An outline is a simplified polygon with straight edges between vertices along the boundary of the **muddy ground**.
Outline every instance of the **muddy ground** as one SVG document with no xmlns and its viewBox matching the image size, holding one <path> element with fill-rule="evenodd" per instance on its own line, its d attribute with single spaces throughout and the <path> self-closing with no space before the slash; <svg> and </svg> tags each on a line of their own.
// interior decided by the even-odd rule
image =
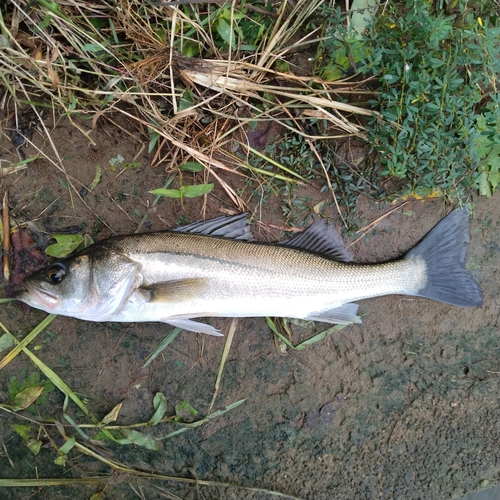
<svg viewBox="0 0 500 500">
<path fill-rule="evenodd" d="M 500 236 L 500 196 L 487 199 L 472 196 L 474 210 L 468 266 L 484 290 L 484 307 L 473 309 L 461 309 L 421 299 L 394 296 L 361 301 L 362 325 L 350 326 L 301 351 L 281 352 L 264 319 L 239 319 L 213 412 L 244 398 L 244 404 L 202 426 L 162 441 L 160 452 L 136 446 L 106 446 L 114 458 L 138 470 L 223 483 L 234 486 L 204 486 L 144 480 L 118 474 L 109 487 L 78 485 L 64 487 L 4 488 L 0 494 L 3 499 L 36 498 L 43 499 L 88 498 L 100 491 L 105 498 L 265 499 L 271 495 L 236 488 L 240 486 L 266 488 L 304 499 L 452 499 L 500 484 L 500 344 L 498 339 Z M 12 214 L 18 224 L 32 220 L 43 234 L 60 233 L 72 227 L 99 239 L 112 235 L 165 229 L 174 225 L 234 210 L 219 187 L 205 199 L 179 200 L 162 199 L 154 208 L 150 190 L 163 186 L 168 176 L 163 165 L 153 170 L 141 137 L 135 138 L 104 121 L 89 133 L 96 146 L 64 121 L 49 127 L 64 166 L 82 198 L 68 194 L 66 174 L 56 168 L 57 161 L 49 143 L 36 133 L 32 141 L 55 162 L 40 158 L 25 171 L 3 178 L 3 189 L 9 188 Z M 33 351 L 81 396 L 100 419 L 123 400 L 119 424 L 148 421 L 153 412 L 153 397 L 157 391 L 166 395 L 170 415 L 176 404 L 185 399 L 205 417 L 210 406 L 225 340 L 184 331 L 153 363 L 143 370 L 144 359 L 173 328 L 159 324 L 97 324 L 59 317 L 34 341 Z M 74 478 L 111 473 L 109 468 L 73 449 L 64 468 L 53 463 L 57 455 L 47 440 L 37 456 L 33 456 L 11 425 L 26 422 L 2 410 L 0 414 L 0 478 Z M 451 209 L 441 200 L 412 202 L 382 220 L 374 230 L 351 247 L 358 261 L 371 262 L 394 258 L 413 246 Z M 16 303 L 1 305 L 0 321 L 21 339 L 47 315 L 34 309 L 28 314 Z M 21 354 L 0 371 L 0 402 L 8 402 L 8 383 L 13 376 L 22 381 L 37 369 Z M 254 212 L 263 223 L 284 224 L 281 199 L 256 189 L 251 208 L 265 195 L 265 202 Z M 35 406 L 39 417 L 62 419 L 63 395 L 54 389 L 46 403 Z M 391 209 L 360 199 L 358 225 L 366 225 Z M 3 166 L 18 160 L 17 152 L 4 135 L 0 152 Z M 317 190 L 298 191 L 311 207 L 322 200 L 331 205 L 332 199 Z M 178 427 L 166 424 L 143 431 L 158 438 Z M 278 238 L 281 234 L 265 225 L 255 234 L 262 239 Z M 206 321 L 227 333 L 232 320 L 210 319 Z M 294 327 L 295 344 L 316 332 Z M 92 192 L 88 189 L 100 165 L 103 179 Z M 69 413 L 80 423 L 89 421 L 70 404 Z M 296 224 L 311 212 L 295 211 Z M 32 146 L 23 148 L 27 157 L 36 153 Z M 335 218 L 335 208 L 326 208 L 325 215 Z M 122 169 L 125 163 L 137 162 L 136 168 Z M 237 188 L 239 178 L 227 178 Z"/>
</svg>

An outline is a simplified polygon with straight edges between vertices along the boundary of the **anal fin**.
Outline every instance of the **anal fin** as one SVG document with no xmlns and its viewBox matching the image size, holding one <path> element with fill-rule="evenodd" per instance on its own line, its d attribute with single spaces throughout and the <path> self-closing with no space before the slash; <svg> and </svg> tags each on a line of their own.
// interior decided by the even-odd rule
<svg viewBox="0 0 500 500">
<path fill-rule="evenodd" d="M 348 303 L 333 309 L 313 313 L 305 318 L 303 319 L 337 324 L 345 324 L 362 323 L 361 318 L 357 314 L 358 305 L 354 303 Z"/>
<path fill-rule="evenodd" d="M 187 319 L 170 319 L 166 318 L 164 322 L 176 327 L 186 330 L 198 333 L 202 333 L 214 336 L 223 336 L 220 331 L 213 327 L 209 325 L 203 323 L 197 322 Z"/>
</svg>

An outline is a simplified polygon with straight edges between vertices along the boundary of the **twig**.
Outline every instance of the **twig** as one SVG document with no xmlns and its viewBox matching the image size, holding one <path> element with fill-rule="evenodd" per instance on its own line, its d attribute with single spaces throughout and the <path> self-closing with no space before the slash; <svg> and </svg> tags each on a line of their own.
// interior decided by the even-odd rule
<svg viewBox="0 0 500 500">
<path fill-rule="evenodd" d="M 226 340 L 219 369 L 217 377 L 215 384 L 215 389 L 213 397 L 208 410 L 208 414 L 210 414 L 216 399 L 217 398 L 223 371 L 229 352 L 233 339 L 234 335 L 238 322 L 238 318 L 233 318 L 230 327 Z"/>
<path fill-rule="evenodd" d="M 8 195 L 8 191 L 5 191 L 3 199 L 2 213 L 3 233 L 3 271 L 4 279 L 8 282 L 10 279 L 10 223 L 9 218 Z"/>
<path fill-rule="evenodd" d="M 4 439 L 0 439 L 3 449 L 7 458 L 9 462 L 9 463 L 14 470 L 15 468 L 15 466 L 10 457 L 8 453 L 7 449 L 3 440 Z"/>
<path fill-rule="evenodd" d="M 354 240 L 354 241 L 347 245 L 349 247 L 356 243 L 362 238 L 375 226 L 382 220 L 397 210 L 403 207 L 408 204 L 410 200 L 408 200 L 403 203 L 392 209 L 388 213 L 384 214 L 371 223 L 357 231 L 356 234 L 361 233 L 359 237 Z"/>
<path fill-rule="evenodd" d="M 348 229 L 348 226 L 341 212 L 340 207 L 328 174 L 327 170 L 321 157 L 316 149 L 310 140 L 306 139 L 307 142 L 317 158 L 321 165 L 328 185 L 336 206 L 338 212 L 346 229 Z"/>
</svg>

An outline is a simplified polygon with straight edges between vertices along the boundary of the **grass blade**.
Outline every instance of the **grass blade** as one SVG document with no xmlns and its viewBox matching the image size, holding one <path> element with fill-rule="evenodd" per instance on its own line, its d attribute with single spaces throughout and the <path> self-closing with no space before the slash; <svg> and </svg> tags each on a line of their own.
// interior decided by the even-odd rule
<svg viewBox="0 0 500 500">
<path fill-rule="evenodd" d="M 210 413 L 214 403 L 217 397 L 224 367 L 227 359 L 234 336 L 235 331 L 238 323 L 238 319 L 233 317 L 230 327 L 226 340 L 220 364 L 215 384 L 215 388 L 213 397 L 209 407 L 208 413 Z"/>
<path fill-rule="evenodd" d="M 182 423 L 182 428 L 172 432 L 161 438 L 160 439 L 164 440 L 193 428 L 196 428 L 215 418 L 216 418 L 236 408 L 246 401 L 246 399 L 243 399 L 229 405 L 225 408 L 217 411 L 208 415 L 202 419 L 198 421 L 190 423 Z"/>
<path fill-rule="evenodd" d="M 147 367 L 157 356 L 161 354 L 165 348 L 173 342 L 182 331 L 182 328 L 176 328 L 162 341 L 158 345 L 148 356 L 142 368 Z"/>
<path fill-rule="evenodd" d="M 33 340 L 58 316 L 54 314 L 50 314 L 40 323 L 21 341 L 16 340 L 17 344 L 0 362 L 0 370 L 2 369 L 11 361 Z M 5 333 L 12 335 L 1 322 L 0 323 L 0 328 L 4 330 Z"/>
</svg>

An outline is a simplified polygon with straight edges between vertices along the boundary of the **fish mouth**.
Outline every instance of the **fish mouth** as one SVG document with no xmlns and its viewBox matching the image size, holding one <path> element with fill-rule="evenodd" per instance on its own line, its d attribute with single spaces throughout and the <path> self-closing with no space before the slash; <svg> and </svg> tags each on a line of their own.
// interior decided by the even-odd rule
<svg viewBox="0 0 500 500">
<path fill-rule="evenodd" d="M 57 295 L 50 291 L 42 289 L 28 282 L 24 283 L 26 290 L 19 291 L 16 295 L 17 300 L 24 302 L 36 308 L 53 309 L 58 305 L 60 301 Z"/>
</svg>

